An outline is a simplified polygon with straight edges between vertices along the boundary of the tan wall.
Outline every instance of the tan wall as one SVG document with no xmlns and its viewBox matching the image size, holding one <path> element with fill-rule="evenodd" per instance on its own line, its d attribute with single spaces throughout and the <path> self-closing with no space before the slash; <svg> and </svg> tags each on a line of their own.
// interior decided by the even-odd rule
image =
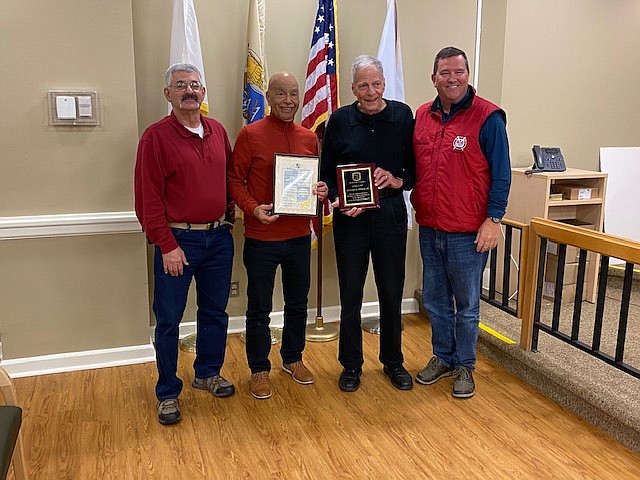
<svg viewBox="0 0 640 480">
<path fill-rule="evenodd" d="M 532 164 L 531 148 L 533 144 L 561 147 L 568 167 L 598 170 L 599 148 L 606 146 L 637 146 L 640 142 L 640 90 L 636 85 L 640 72 L 638 48 L 640 44 L 640 2 L 633 0 L 577 0 L 560 2 L 551 0 L 533 2 L 524 0 L 510 0 L 507 7 L 502 104 L 507 113 L 513 166 L 527 166 Z"/>
<path fill-rule="evenodd" d="M 434 55 L 443 45 L 454 44 L 467 51 L 472 62 L 475 24 L 475 0 L 457 0 L 445 3 L 435 1 L 399 0 L 398 5 L 407 101 L 414 109 L 436 95 L 429 78 Z M 195 6 L 198 17 L 208 90 L 211 115 L 223 123 L 233 143 L 242 123 L 240 112 L 246 37 L 248 3 L 231 0 L 212 2 L 195 0 Z M 137 0 L 133 5 L 139 123 L 140 131 L 166 114 L 166 100 L 162 97 L 163 73 L 167 66 L 170 39 L 171 1 L 160 4 L 155 0 Z M 267 66 L 270 73 L 285 70 L 294 73 L 300 82 L 304 82 L 313 21 L 318 3 L 286 0 L 269 0 L 266 5 L 266 36 Z M 358 0 L 338 1 L 338 27 L 340 62 L 340 99 L 343 106 L 354 100 L 350 87 L 350 64 L 356 56 L 363 53 L 376 55 L 386 11 L 386 1 Z M 332 235 L 325 237 L 323 269 L 323 305 L 339 305 L 339 298 Z M 236 252 L 233 279 L 240 281 L 242 297 L 230 299 L 228 311 L 231 316 L 244 315 L 246 308 L 246 276 L 242 260 L 242 225 L 238 225 L 234 233 Z M 404 298 L 410 298 L 421 283 L 421 263 L 417 243 L 417 229 L 410 233 Z M 366 302 L 378 301 L 371 270 L 364 294 Z M 309 308 L 316 307 L 316 260 L 314 252 L 311 292 L 309 298 Z M 451 11 L 457 11 L 456 22 L 439 25 L 434 19 L 447 15 Z M 274 296 L 274 310 L 282 310 L 283 303 L 281 289 L 277 287 Z M 195 319 L 195 306 L 192 299 L 185 313 L 185 321 Z"/>
<path fill-rule="evenodd" d="M 129 211 L 132 203 L 131 161 L 137 139 L 136 132 L 137 127 L 132 38 L 131 0 L 72 0 L 61 2 L 26 0 L 17 8 L 4 8 L 0 20 L 0 43 L 2 50 L 1 77 L 6 86 L 7 96 L 3 102 L 0 126 L 3 162 L 6 166 L 0 176 L 0 216 L 116 211 Z M 47 92 L 51 89 L 97 90 L 102 111 L 102 125 L 95 127 L 48 127 Z"/>
<path fill-rule="evenodd" d="M 1 243 L 3 273 L 0 277 L 0 303 L 2 310 L 0 325 L 4 358 L 9 359 L 59 353 L 149 344 L 146 262 L 144 255 L 145 241 L 141 234 L 129 234 L 19 240 L 5 241 Z"/>
<path fill-rule="evenodd" d="M 12 8 L 4 8 L 0 20 L 0 75 L 6 92 L 0 117 L 0 143 L 2 147 L 0 183 L 0 217 L 66 213 L 132 211 L 132 172 L 137 136 L 137 124 L 131 0 L 70 0 L 63 2 L 27 0 Z M 142 234 L 1 241 L 0 245 L 3 273 L 0 283 L 0 335 L 5 359 L 56 353 L 146 344 L 149 340 L 148 302 L 146 297 L 145 246 Z M 48 127 L 47 94 L 48 89 L 97 90 L 102 121 L 98 127 Z"/>
<path fill-rule="evenodd" d="M 502 103 L 502 84 L 505 41 L 505 27 L 507 0 L 491 0 L 483 2 L 481 36 L 481 50 L 478 82 L 475 86 L 479 95 L 499 105 Z"/>
<path fill-rule="evenodd" d="M 142 130 L 167 113 L 162 94 L 162 75 L 167 65 L 172 5 L 171 0 L 70 0 L 66 2 L 26 0 L 0 17 L 1 79 L 13 89 L 4 101 L 0 125 L 3 173 L 0 177 L 0 216 L 132 210 L 132 172 L 137 139 Z M 505 107 L 514 165 L 530 165 L 532 143 L 561 146 L 570 166 L 597 169 L 598 147 L 639 144 L 640 93 L 632 81 L 640 76 L 636 46 L 640 44 L 640 3 L 630 0 L 564 2 L 508 0 L 485 0 L 483 47 L 480 69 L 480 92 Z M 13 357 L 143 343 L 149 318 L 140 319 L 140 311 L 148 312 L 147 296 L 136 291 L 145 272 L 145 248 L 142 235 L 108 235 L 99 237 L 17 240 L 0 243 L 0 256 L 10 275 L 2 279 L 0 335 L 6 355 Z M 414 109 L 436 95 L 429 78 L 434 54 L 444 45 L 455 45 L 467 51 L 473 68 L 476 0 L 398 0 L 407 103 Z M 233 142 L 240 126 L 241 83 L 246 34 L 248 0 L 196 0 L 212 114 L 224 124 Z M 267 51 L 269 71 L 289 70 L 303 80 L 316 1 L 271 0 L 267 1 Z M 341 0 L 338 9 L 342 104 L 351 102 L 349 64 L 359 53 L 376 53 L 385 11 L 385 0 Z M 45 92 L 60 88 L 98 90 L 103 124 L 94 128 L 48 127 Z M 410 233 L 405 298 L 420 286 L 420 262 L 415 229 Z M 332 238 L 326 240 L 324 305 L 338 305 Z M 242 224 L 234 231 L 236 250 L 234 277 L 247 286 L 241 258 Z M 244 296 L 230 301 L 229 314 L 242 316 L 246 302 Z M 75 294 L 51 298 L 64 270 L 61 286 Z M 364 301 L 376 301 L 375 289 L 370 278 Z M 124 278 L 137 287 L 126 291 L 119 290 Z M 105 291 L 122 297 L 117 309 Z M 281 309 L 282 301 L 278 288 L 273 309 Z M 196 318 L 190 305 L 185 320 Z M 88 272 L 101 273 L 95 284 Z M 316 305 L 313 286 L 309 305 Z M 108 324 L 110 335 L 99 329 Z"/>
</svg>

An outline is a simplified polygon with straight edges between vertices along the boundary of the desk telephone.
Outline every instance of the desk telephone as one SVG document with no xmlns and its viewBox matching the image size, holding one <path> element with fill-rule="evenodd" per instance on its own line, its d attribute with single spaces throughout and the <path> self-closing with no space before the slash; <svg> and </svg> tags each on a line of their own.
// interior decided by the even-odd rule
<svg viewBox="0 0 640 480">
<path fill-rule="evenodd" d="M 563 156 L 559 148 L 555 147 L 541 147 L 538 145 L 534 145 L 532 150 L 534 161 L 532 168 L 524 173 L 529 174 L 546 171 L 561 172 L 566 170 L 566 167 Z"/>
</svg>

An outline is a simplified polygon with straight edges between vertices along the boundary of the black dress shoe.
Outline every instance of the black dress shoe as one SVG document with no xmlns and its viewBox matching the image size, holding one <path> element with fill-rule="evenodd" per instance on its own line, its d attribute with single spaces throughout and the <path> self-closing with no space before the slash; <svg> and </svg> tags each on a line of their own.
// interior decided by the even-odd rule
<svg viewBox="0 0 640 480">
<path fill-rule="evenodd" d="M 392 385 L 398 389 L 403 390 L 408 390 L 412 389 L 413 385 L 412 377 L 402 365 L 394 368 L 390 368 L 385 365 L 383 371 L 391 380 Z"/>
<path fill-rule="evenodd" d="M 360 378 L 362 371 L 361 369 L 357 370 L 353 369 L 344 369 L 339 378 L 339 387 L 342 391 L 349 392 L 353 392 L 357 390 L 360 386 Z"/>
</svg>

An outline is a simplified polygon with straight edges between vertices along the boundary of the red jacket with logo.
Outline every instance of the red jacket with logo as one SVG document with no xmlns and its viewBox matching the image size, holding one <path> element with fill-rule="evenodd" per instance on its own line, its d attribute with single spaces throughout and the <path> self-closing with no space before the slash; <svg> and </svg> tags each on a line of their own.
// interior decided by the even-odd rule
<svg viewBox="0 0 640 480">
<path fill-rule="evenodd" d="M 487 208 L 491 179 L 490 167 L 480 147 L 479 138 L 480 131 L 489 114 L 501 109 L 489 101 L 473 95 L 468 103 L 443 124 L 441 111 L 435 107 L 433 101 L 423 105 L 416 111 L 416 120 L 413 140 L 416 163 L 416 181 L 411 200 L 416 212 L 416 220 L 419 225 L 449 232 L 476 232 L 487 217 Z"/>
</svg>

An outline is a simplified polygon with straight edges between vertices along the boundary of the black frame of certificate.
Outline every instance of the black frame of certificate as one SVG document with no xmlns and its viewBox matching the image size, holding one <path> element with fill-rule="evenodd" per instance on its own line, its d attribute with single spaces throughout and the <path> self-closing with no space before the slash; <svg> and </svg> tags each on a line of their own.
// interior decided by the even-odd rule
<svg viewBox="0 0 640 480">
<path fill-rule="evenodd" d="M 374 177 L 373 173 L 376 167 L 376 163 L 360 163 L 356 164 L 340 165 L 336 167 L 339 203 L 339 209 L 343 211 L 349 210 L 354 207 L 364 209 L 372 209 L 379 208 L 380 204 L 378 187 L 374 183 Z M 361 173 L 366 172 L 365 178 L 354 179 L 354 175 L 347 180 L 347 175 L 354 173 Z M 353 199 L 354 195 L 363 198 Z M 355 188 L 360 191 L 354 191 Z"/>
<path fill-rule="evenodd" d="M 315 216 L 317 213 L 317 195 L 313 194 L 313 186 L 318 182 L 319 176 L 319 156 L 286 154 L 280 153 L 274 153 L 274 160 L 273 201 L 273 215 L 301 216 Z M 304 205 L 305 199 L 300 202 L 301 206 L 293 208 L 283 202 L 283 189 L 284 179 L 281 178 L 280 169 L 282 162 L 294 162 L 300 164 L 304 164 L 306 168 L 300 170 L 303 172 L 311 173 L 312 177 L 307 198 L 308 204 Z"/>
</svg>

